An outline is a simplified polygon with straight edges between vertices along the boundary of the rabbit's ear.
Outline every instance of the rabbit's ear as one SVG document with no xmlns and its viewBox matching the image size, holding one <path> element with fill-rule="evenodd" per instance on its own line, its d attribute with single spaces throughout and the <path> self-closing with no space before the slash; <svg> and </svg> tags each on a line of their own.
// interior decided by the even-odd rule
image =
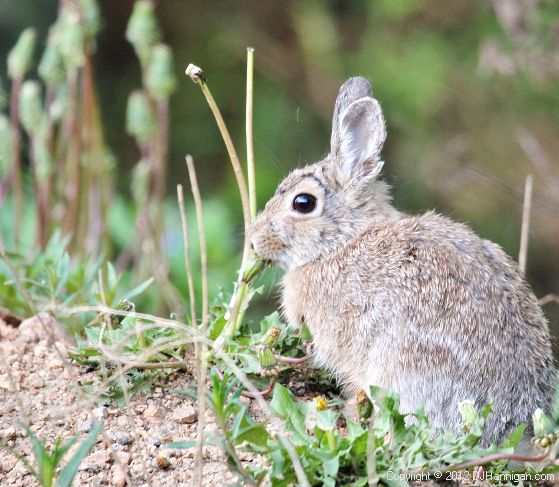
<svg viewBox="0 0 559 487">
<path fill-rule="evenodd" d="M 351 78 L 342 87 L 338 96 L 334 113 L 331 143 L 331 153 L 341 164 L 343 173 L 348 177 L 355 176 L 362 176 L 375 177 L 380 171 L 383 164 L 380 160 L 380 154 L 386 135 L 386 128 L 380 105 L 371 95 L 371 89 L 369 83 L 362 78 Z"/>
</svg>

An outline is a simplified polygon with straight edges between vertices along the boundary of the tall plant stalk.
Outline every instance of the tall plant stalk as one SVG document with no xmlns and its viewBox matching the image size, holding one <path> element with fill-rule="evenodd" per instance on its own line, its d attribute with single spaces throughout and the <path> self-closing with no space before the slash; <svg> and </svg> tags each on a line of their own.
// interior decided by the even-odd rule
<svg viewBox="0 0 559 487">
<path fill-rule="evenodd" d="M 246 90 L 246 141 L 247 163 L 247 172 L 251 224 L 256 217 L 256 183 L 254 159 L 253 134 L 253 83 L 254 61 L 254 49 L 250 47 L 247 50 L 247 67 Z"/>
<path fill-rule="evenodd" d="M 186 161 L 196 212 L 199 239 L 202 289 L 202 316 L 201 333 L 204 338 L 206 336 L 209 317 L 208 284 L 207 271 L 207 260 L 206 241 L 203 216 L 202 203 L 193 160 L 191 156 L 187 156 Z M 196 359 L 198 372 L 198 445 L 196 459 L 196 473 L 197 485 L 202 486 L 203 480 L 203 453 L 205 416 L 204 418 L 205 402 L 207 367 L 207 348 L 205 342 L 202 342 L 198 348 L 199 355 Z"/>
<path fill-rule="evenodd" d="M 227 149 L 236 179 L 242 205 L 245 235 L 242 259 L 238 280 L 229 305 L 229 311 L 227 317 L 227 322 L 221 334 L 216 340 L 216 346 L 219 350 L 223 345 L 226 338 L 233 335 L 239 324 L 239 320 L 250 285 L 263 267 L 263 263 L 256 259 L 250 250 L 249 230 L 252 219 L 251 214 L 249 193 L 240 162 L 229 132 L 219 109 L 208 86 L 202 69 L 190 63 L 186 70 L 186 74 L 201 88 L 215 119 Z"/>
</svg>

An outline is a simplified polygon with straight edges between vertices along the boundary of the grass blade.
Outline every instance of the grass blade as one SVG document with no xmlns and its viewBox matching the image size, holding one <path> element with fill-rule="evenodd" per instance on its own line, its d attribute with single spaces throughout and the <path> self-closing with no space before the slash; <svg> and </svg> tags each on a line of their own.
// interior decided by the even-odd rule
<svg viewBox="0 0 559 487">
<path fill-rule="evenodd" d="M 79 446 L 77 450 L 69 461 L 61 471 L 58 481 L 58 487 L 70 487 L 75 476 L 82 461 L 89 452 L 95 443 L 97 438 L 103 427 L 103 423 L 99 422 L 92 429 L 85 439 Z"/>
</svg>

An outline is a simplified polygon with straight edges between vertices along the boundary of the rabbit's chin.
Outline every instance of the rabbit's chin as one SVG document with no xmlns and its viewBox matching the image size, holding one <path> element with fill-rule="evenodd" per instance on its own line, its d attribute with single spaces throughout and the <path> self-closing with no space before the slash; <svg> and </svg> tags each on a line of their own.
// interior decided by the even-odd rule
<svg viewBox="0 0 559 487">
<path fill-rule="evenodd" d="M 272 258 L 263 256 L 257 254 L 262 260 L 268 264 L 278 267 L 287 272 L 302 266 L 314 259 L 305 259 L 298 256 L 293 256 L 286 254 L 275 256 Z"/>
</svg>

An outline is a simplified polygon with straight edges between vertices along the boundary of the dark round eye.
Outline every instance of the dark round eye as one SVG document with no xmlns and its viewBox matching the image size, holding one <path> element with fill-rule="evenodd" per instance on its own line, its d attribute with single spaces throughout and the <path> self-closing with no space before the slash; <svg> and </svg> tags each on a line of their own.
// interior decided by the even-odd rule
<svg viewBox="0 0 559 487">
<path fill-rule="evenodd" d="M 309 213 L 313 211 L 316 207 L 317 200 L 313 195 L 305 193 L 301 193 L 303 194 L 299 194 L 293 199 L 292 206 L 294 210 L 300 213 Z"/>
</svg>

